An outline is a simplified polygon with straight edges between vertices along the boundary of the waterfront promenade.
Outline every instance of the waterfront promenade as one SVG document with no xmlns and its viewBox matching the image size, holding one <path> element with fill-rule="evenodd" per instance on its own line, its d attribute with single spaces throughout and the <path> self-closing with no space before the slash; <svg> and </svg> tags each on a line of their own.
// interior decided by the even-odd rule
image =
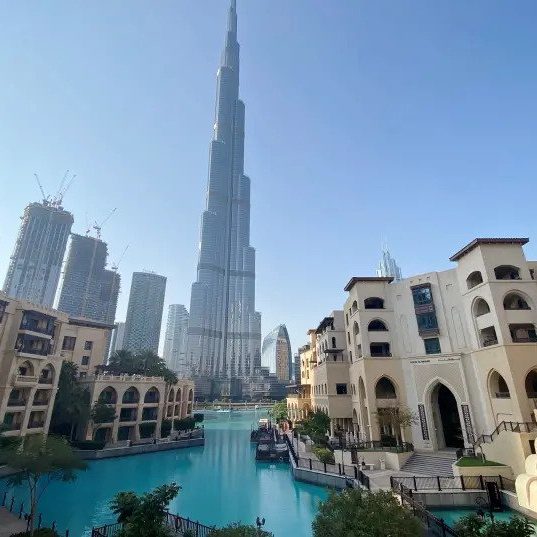
<svg viewBox="0 0 537 537">
<path fill-rule="evenodd" d="M 9 512 L 9 510 L 3 507 L 0 507 L 0 537 L 9 537 L 14 534 L 26 531 L 26 521 L 18 519 L 18 515 Z"/>
</svg>

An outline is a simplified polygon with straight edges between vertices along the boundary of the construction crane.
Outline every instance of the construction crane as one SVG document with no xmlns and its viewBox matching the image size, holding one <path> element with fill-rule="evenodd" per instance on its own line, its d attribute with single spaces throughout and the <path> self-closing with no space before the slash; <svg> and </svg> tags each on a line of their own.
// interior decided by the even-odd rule
<svg viewBox="0 0 537 537">
<path fill-rule="evenodd" d="M 130 245 L 131 244 L 127 244 L 127 245 L 124 249 L 119 258 L 116 262 L 112 263 L 111 268 L 111 270 L 116 271 L 118 270 L 119 265 L 121 262 L 124 256 Z"/>
<path fill-rule="evenodd" d="M 96 236 L 99 240 L 101 237 L 101 231 L 102 227 L 112 216 L 112 215 L 116 212 L 117 208 L 114 208 L 106 217 L 100 224 L 95 221 L 93 225 L 94 226 L 92 226 L 96 233 Z"/>
<path fill-rule="evenodd" d="M 61 181 L 57 192 L 52 200 L 52 204 L 57 207 L 59 207 L 62 205 L 63 199 L 73 182 L 76 177 L 76 174 L 73 174 L 66 184 L 66 180 L 69 174 L 69 170 L 67 170 L 64 175 Z"/>
<path fill-rule="evenodd" d="M 49 196 L 46 195 L 38 175 L 37 173 L 33 173 L 39 188 L 42 195 L 42 200 L 44 205 L 47 205 L 49 202 Z"/>
</svg>

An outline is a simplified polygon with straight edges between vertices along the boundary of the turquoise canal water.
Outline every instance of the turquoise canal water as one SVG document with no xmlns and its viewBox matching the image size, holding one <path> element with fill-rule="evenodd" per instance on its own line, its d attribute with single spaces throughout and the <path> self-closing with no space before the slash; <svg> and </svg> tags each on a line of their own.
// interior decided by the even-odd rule
<svg viewBox="0 0 537 537">
<path fill-rule="evenodd" d="M 170 511 L 206 524 L 221 526 L 233 521 L 240 521 L 251 524 L 260 516 L 266 519 L 266 528 L 274 533 L 275 537 L 310 537 L 312 521 L 320 501 L 329 493 L 323 488 L 294 481 L 288 464 L 255 463 L 255 447 L 248 442 L 251 426 L 256 424 L 261 414 L 247 411 L 227 413 L 205 412 L 206 443 L 204 447 L 198 447 L 91 462 L 87 471 L 81 472 L 74 483 L 52 483 L 40 501 L 40 509 L 47 523 L 55 520 L 60 530 L 69 528 L 71 537 L 86 537 L 91 527 L 116 521 L 109 509 L 109 502 L 118 491 L 146 492 L 161 484 L 175 482 L 183 487 L 178 496 L 170 505 Z M 15 491 L 16 499 L 24 500 L 26 491 L 22 488 Z"/>
</svg>

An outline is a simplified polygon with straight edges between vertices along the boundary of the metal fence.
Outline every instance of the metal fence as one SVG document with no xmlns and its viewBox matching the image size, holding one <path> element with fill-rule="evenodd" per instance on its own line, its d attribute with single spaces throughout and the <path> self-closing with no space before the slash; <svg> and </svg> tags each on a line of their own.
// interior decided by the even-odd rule
<svg viewBox="0 0 537 537">
<path fill-rule="evenodd" d="M 31 514 L 25 511 L 24 502 L 16 500 L 13 494 L 10 499 L 8 493 L 6 490 L 2 496 L 1 508 L 2 507 L 6 509 L 20 520 L 26 520 L 26 531 L 29 531 L 31 522 Z M 43 522 L 43 517 L 41 513 L 35 514 L 34 531 L 45 527 L 49 527 L 56 532 L 60 533 L 54 520 L 50 526 L 45 526 Z M 64 533 L 65 537 L 69 537 L 70 532 L 67 528 Z"/>
<path fill-rule="evenodd" d="M 402 477 L 394 476 L 390 477 L 391 488 L 398 491 L 403 487 L 407 490 L 416 491 L 428 491 L 479 490 L 486 490 L 486 482 L 492 482 L 496 483 L 499 489 L 508 491 L 515 492 L 515 481 L 500 475 L 496 476 L 445 476 L 423 477 L 416 476 L 410 477 Z"/>
<path fill-rule="evenodd" d="M 360 484 L 369 490 L 370 488 L 370 482 L 369 477 L 354 465 L 346 465 L 342 463 L 324 463 L 318 460 L 307 458 L 301 458 L 296 452 L 292 442 L 287 435 L 283 435 L 288 446 L 290 453 L 297 468 L 320 472 L 358 480 Z"/>
<path fill-rule="evenodd" d="M 483 434 L 477 438 L 474 442 L 474 446 L 478 446 L 484 443 L 490 443 L 503 431 L 508 431 L 518 433 L 528 433 L 537 431 L 537 423 L 531 422 L 518 422 L 502 421 L 495 429 L 491 434 Z"/>
<path fill-rule="evenodd" d="M 215 529 L 214 527 L 210 527 L 180 516 L 167 512 L 165 516 L 164 523 L 169 530 L 171 530 L 170 535 L 174 535 L 177 537 L 182 537 L 187 530 L 189 530 L 197 537 L 208 537 L 211 531 Z M 91 537 L 113 537 L 117 535 L 122 528 L 122 524 L 116 523 L 94 528 L 93 527 Z"/>
<path fill-rule="evenodd" d="M 402 506 L 412 511 L 413 515 L 422 521 L 424 525 L 428 530 L 428 534 L 440 537 L 458 537 L 458 534 L 449 526 L 445 523 L 443 519 L 437 517 L 430 512 L 420 503 L 415 500 L 412 496 L 412 491 L 401 484 L 398 493 L 401 499 Z"/>
<path fill-rule="evenodd" d="M 335 448 L 341 448 L 352 452 L 357 451 L 378 451 L 398 453 L 402 453 L 414 451 L 414 447 L 412 443 L 402 442 L 398 445 L 391 442 L 379 441 L 349 442 L 346 442 L 344 439 L 341 441 L 332 443 Z"/>
</svg>

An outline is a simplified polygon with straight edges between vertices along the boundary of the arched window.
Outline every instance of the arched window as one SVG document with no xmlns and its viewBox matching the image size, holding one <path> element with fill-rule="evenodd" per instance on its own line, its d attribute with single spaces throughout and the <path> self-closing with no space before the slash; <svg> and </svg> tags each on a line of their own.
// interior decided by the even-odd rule
<svg viewBox="0 0 537 537">
<path fill-rule="evenodd" d="M 377 383 L 375 389 L 375 395 L 377 399 L 396 399 L 397 397 L 396 390 L 394 385 L 391 380 L 386 377 L 381 377 Z"/>
<path fill-rule="evenodd" d="M 151 387 L 146 393 L 144 399 L 144 403 L 158 403 L 160 399 L 160 394 L 159 390 L 155 387 Z"/>
<path fill-rule="evenodd" d="M 369 323 L 368 327 L 368 331 L 388 331 L 388 329 L 386 325 L 383 321 L 378 319 L 374 319 Z"/>
<path fill-rule="evenodd" d="M 473 308 L 473 313 L 475 317 L 478 317 L 485 314 L 490 312 L 491 311 L 489 306 L 485 299 L 484 299 L 480 297 L 474 301 Z"/>
<path fill-rule="evenodd" d="M 355 321 L 353 324 L 353 333 L 355 336 L 359 334 L 359 326 L 357 322 Z"/>
<path fill-rule="evenodd" d="M 382 298 L 378 297 L 369 297 L 364 300 L 364 305 L 365 309 L 384 309 L 384 301 Z"/>
<path fill-rule="evenodd" d="M 505 297 L 503 303 L 505 310 L 529 310 L 531 309 L 528 303 L 523 296 L 515 292 L 509 292 Z"/>
<path fill-rule="evenodd" d="M 117 400 L 117 393 L 116 391 L 113 387 L 109 386 L 104 389 L 101 392 L 99 396 L 98 400 L 100 403 L 111 404 L 116 404 Z"/>
<path fill-rule="evenodd" d="M 24 361 L 18 368 L 18 375 L 25 376 L 34 376 L 34 367 L 32 363 L 28 361 Z"/>
<path fill-rule="evenodd" d="M 518 267 L 507 265 L 500 265 L 494 269 L 496 279 L 501 280 L 520 280 L 520 270 Z"/>
<path fill-rule="evenodd" d="M 172 388 L 169 393 L 168 400 L 168 402 L 174 402 L 174 395 L 175 397 L 174 389 Z"/>
<path fill-rule="evenodd" d="M 351 307 L 351 314 L 352 314 L 356 312 L 358 308 L 357 302 L 358 301 L 354 300 Z"/>
<path fill-rule="evenodd" d="M 481 283 L 483 283 L 483 279 L 482 275 L 480 271 L 474 271 L 468 276 L 466 280 L 468 289 L 470 289 L 480 284 Z"/>
<path fill-rule="evenodd" d="M 503 376 L 498 373 L 497 371 L 493 371 L 490 376 L 489 383 L 489 389 L 491 397 L 496 398 L 510 398 L 510 392 L 507 384 Z"/>
<path fill-rule="evenodd" d="M 125 404 L 134 404 L 139 402 L 139 394 L 138 390 L 134 387 L 129 387 L 125 392 L 122 398 L 122 403 Z"/>
<path fill-rule="evenodd" d="M 189 402 L 192 402 L 193 400 L 193 390 L 189 390 L 188 399 Z"/>
<path fill-rule="evenodd" d="M 178 388 L 177 390 L 176 397 L 175 401 L 177 402 L 181 402 L 181 388 Z"/>
<path fill-rule="evenodd" d="M 537 398 L 537 370 L 531 370 L 528 374 L 525 380 L 525 385 L 526 393 L 528 398 Z"/>
<path fill-rule="evenodd" d="M 40 371 L 39 382 L 41 384 L 54 384 L 54 376 L 55 372 L 54 368 L 52 364 L 48 364 Z"/>
</svg>

